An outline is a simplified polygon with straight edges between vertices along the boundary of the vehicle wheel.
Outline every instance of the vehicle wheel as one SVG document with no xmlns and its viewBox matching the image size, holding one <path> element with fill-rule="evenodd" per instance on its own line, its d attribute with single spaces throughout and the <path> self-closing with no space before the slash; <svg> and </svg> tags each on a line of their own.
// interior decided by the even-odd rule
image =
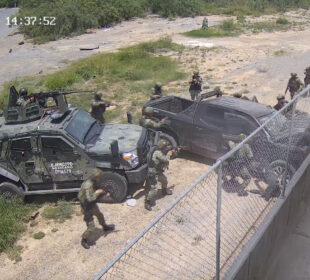
<svg viewBox="0 0 310 280">
<path fill-rule="evenodd" d="M 177 157 L 179 153 L 178 150 L 178 146 L 177 141 L 173 138 L 175 137 L 171 136 L 168 134 L 161 132 L 160 133 L 160 139 L 166 140 L 169 144 L 168 145 L 173 147 L 175 149 L 175 153 L 172 155 L 171 159 L 173 159 Z"/>
<path fill-rule="evenodd" d="M 273 186 L 278 186 L 282 189 L 284 185 L 284 175 L 286 166 L 286 162 L 283 160 L 276 160 L 270 164 L 266 170 L 266 174 L 265 175 L 267 184 Z M 290 181 L 296 171 L 291 165 L 289 165 L 287 174 L 286 179 L 286 184 Z"/>
<path fill-rule="evenodd" d="M 101 196 L 100 202 L 109 203 L 121 203 L 126 196 L 127 192 L 127 182 L 126 178 L 117 173 L 109 172 L 104 172 L 103 177 L 103 189 L 108 190 L 110 191 L 111 195 L 110 197 Z"/>
<path fill-rule="evenodd" d="M 3 198 L 7 199 L 18 198 L 22 200 L 24 199 L 24 193 L 22 189 L 16 185 L 12 183 L 8 182 L 4 182 L 0 184 L 0 194 Z"/>
</svg>

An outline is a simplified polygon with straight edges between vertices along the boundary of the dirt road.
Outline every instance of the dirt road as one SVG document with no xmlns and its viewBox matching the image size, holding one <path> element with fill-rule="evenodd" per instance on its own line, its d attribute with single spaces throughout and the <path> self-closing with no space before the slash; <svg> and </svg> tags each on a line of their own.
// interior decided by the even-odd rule
<svg viewBox="0 0 310 280">
<path fill-rule="evenodd" d="M 273 105 L 277 95 L 285 90 L 287 80 L 290 72 L 296 72 L 302 77 L 303 69 L 310 64 L 310 49 L 309 44 L 310 30 L 306 24 L 293 30 L 285 32 L 267 33 L 244 35 L 235 38 L 193 39 L 182 36 L 179 33 L 199 27 L 203 18 L 188 18 L 171 21 L 154 17 L 143 19 L 137 19 L 120 24 L 112 28 L 100 30 L 74 38 L 61 40 L 38 46 L 34 46 L 28 43 L 19 47 L 17 43 L 23 39 L 21 35 L 6 37 L 0 41 L 0 60 L 5 67 L 0 68 L 0 84 L 7 80 L 20 76 L 38 73 L 41 69 L 45 73 L 63 66 L 62 59 L 76 59 L 90 55 L 95 52 L 80 52 L 79 47 L 85 45 L 100 45 L 99 52 L 114 51 L 120 47 L 131 45 L 139 42 L 156 39 L 168 33 L 175 41 L 192 47 L 187 49 L 179 55 L 173 54 L 175 58 L 179 60 L 187 71 L 199 68 L 204 80 L 205 87 L 220 85 L 224 91 L 231 93 L 239 91 L 251 96 L 255 94 L 261 102 Z M 85 226 L 80 215 L 75 215 L 73 219 L 61 225 L 46 221 L 40 217 L 38 226 L 28 229 L 18 244 L 25 246 L 22 256 L 22 262 L 15 264 L 6 258 L 5 254 L 0 254 L 0 278 L 7 279 L 88 279 L 95 274 L 146 225 L 183 190 L 208 168 L 208 164 L 202 163 L 196 158 L 183 158 L 172 161 L 168 176 L 171 183 L 176 184 L 175 192 L 173 196 L 160 199 L 154 211 L 150 213 L 145 211 L 143 207 L 143 193 L 137 196 L 137 207 L 131 208 L 124 204 L 116 205 L 104 205 L 104 212 L 109 222 L 114 222 L 119 231 L 98 239 L 97 246 L 85 251 L 80 245 L 80 235 Z M 167 92 L 170 86 L 178 89 L 178 94 L 186 96 L 186 92 L 188 85 L 187 81 L 164 86 Z M 300 19 L 309 20 L 309 13 L 298 12 L 287 15 L 293 19 Z M 32 239 L 31 234 L 40 230 L 46 232 L 46 237 L 40 241 Z M 213 25 L 222 19 L 218 16 L 211 16 L 208 21 Z M 55 234 L 51 230 L 55 227 L 59 229 Z M 211 45 L 215 47 L 209 49 L 204 46 Z M 10 47 L 14 52 L 8 54 Z M 276 52 L 281 50 L 280 55 Z"/>
</svg>

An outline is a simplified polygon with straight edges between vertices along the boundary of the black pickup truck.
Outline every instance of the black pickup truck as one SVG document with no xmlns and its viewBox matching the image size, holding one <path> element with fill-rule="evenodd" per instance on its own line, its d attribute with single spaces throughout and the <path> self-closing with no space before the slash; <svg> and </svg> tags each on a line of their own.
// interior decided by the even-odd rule
<svg viewBox="0 0 310 280">
<path fill-rule="evenodd" d="M 174 139 L 181 148 L 200 155 L 213 159 L 217 159 L 229 151 L 228 141 L 237 141 L 241 133 L 249 135 L 277 112 L 273 109 L 265 105 L 237 98 L 226 96 L 221 96 L 215 93 L 205 93 L 196 101 L 192 101 L 174 96 L 170 96 L 147 102 L 144 107 L 152 107 L 154 112 L 154 117 L 160 118 L 169 117 L 165 124 L 160 130 L 174 138 Z M 283 115 L 278 115 L 275 120 L 269 123 L 256 137 L 252 138 L 250 143 L 257 161 L 262 162 L 266 169 L 270 168 L 279 173 L 283 172 L 287 155 L 287 147 L 289 135 L 289 120 Z M 293 133 L 294 133 L 294 148 L 291 154 L 289 167 L 292 172 L 297 169 L 306 156 L 307 152 L 304 147 L 308 145 L 303 137 L 305 133 L 304 115 L 300 122 L 295 118 Z"/>
</svg>

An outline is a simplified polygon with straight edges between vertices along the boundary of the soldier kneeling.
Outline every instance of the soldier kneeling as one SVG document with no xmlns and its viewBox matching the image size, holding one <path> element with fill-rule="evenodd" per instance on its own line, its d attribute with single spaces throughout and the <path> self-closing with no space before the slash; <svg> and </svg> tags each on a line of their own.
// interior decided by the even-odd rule
<svg viewBox="0 0 310 280">
<path fill-rule="evenodd" d="M 100 169 L 95 169 L 92 174 L 90 178 L 84 181 L 79 192 L 78 196 L 81 206 L 84 217 L 84 222 L 85 220 L 87 226 L 87 230 L 83 233 L 82 237 L 81 244 L 85 249 L 90 249 L 90 235 L 96 230 L 93 216 L 96 216 L 100 225 L 101 225 L 104 231 L 111 231 L 115 229 L 115 227 L 112 223 L 111 225 L 106 224 L 104 216 L 100 211 L 97 204 L 99 197 L 103 195 L 110 196 L 110 194 L 101 189 L 102 185 L 102 179 L 103 173 Z"/>
<path fill-rule="evenodd" d="M 174 151 L 167 151 L 168 143 L 164 140 L 160 140 L 158 144 L 157 148 L 152 155 L 149 165 L 147 186 L 148 188 L 145 198 L 145 208 L 150 211 L 152 210 L 152 206 L 155 206 L 155 200 L 157 193 L 158 189 L 161 189 L 163 195 L 172 195 L 171 189 L 168 189 L 168 182 L 167 178 L 164 173 L 166 169 L 167 169 L 169 165 L 169 161 Z"/>
</svg>

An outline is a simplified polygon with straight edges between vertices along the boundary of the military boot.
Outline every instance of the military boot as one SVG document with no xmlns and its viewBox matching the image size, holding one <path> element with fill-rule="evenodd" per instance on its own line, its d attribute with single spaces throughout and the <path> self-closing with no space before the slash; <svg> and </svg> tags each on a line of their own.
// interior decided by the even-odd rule
<svg viewBox="0 0 310 280">
<path fill-rule="evenodd" d="M 162 194 L 165 195 L 172 195 L 173 193 L 171 189 L 165 188 L 167 189 L 162 189 Z"/>
<path fill-rule="evenodd" d="M 151 201 L 147 201 L 149 200 L 145 201 L 145 209 L 149 211 L 152 211 L 152 207 L 155 206 L 155 203 Z"/>
<path fill-rule="evenodd" d="M 109 224 L 105 224 L 104 226 L 103 224 L 103 229 L 106 233 L 107 232 L 115 230 L 115 225 L 113 224 L 107 225 Z"/>
<path fill-rule="evenodd" d="M 82 246 L 86 249 L 90 249 L 90 246 L 85 238 L 82 238 L 81 243 Z"/>
</svg>

